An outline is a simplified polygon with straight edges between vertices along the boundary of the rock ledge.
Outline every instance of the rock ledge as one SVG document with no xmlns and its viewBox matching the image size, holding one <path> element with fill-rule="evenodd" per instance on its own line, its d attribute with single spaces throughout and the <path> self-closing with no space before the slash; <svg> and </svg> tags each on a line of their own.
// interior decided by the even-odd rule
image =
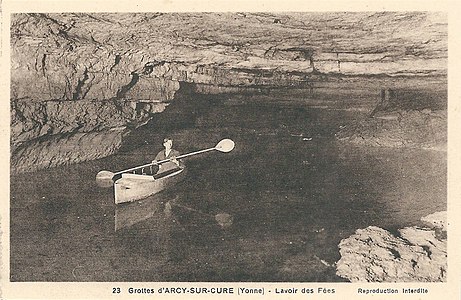
<svg viewBox="0 0 461 300">
<path fill-rule="evenodd" d="M 355 234 L 341 241 L 339 245 L 341 258 L 337 263 L 337 275 L 354 282 L 447 282 L 447 251 L 446 228 L 446 212 L 439 212 L 422 218 L 427 224 L 432 224 L 432 228 L 408 227 L 399 230 L 399 237 L 381 228 L 373 226 L 357 230 Z"/>
</svg>

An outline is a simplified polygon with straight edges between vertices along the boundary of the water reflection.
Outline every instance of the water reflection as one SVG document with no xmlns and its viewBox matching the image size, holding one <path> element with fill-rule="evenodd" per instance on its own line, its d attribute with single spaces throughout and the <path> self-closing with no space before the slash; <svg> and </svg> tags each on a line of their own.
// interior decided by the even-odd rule
<svg viewBox="0 0 461 300">
<path fill-rule="evenodd" d="M 172 217 L 171 215 L 171 211 L 166 203 L 177 200 L 179 196 L 165 193 L 160 193 L 139 201 L 117 205 L 115 211 L 115 230 L 116 232 L 125 228 L 131 227 L 143 221 L 150 219 L 154 222 L 164 222 Z"/>
<path fill-rule="evenodd" d="M 220 211 L 214 214 L 204 212 L 198 209 L 181 204 L 181 198 L 179 194 L 165 193 L 160 193 L 142 200 L 116 205 L 114 217 L 115 221 L 115 232 L 131 227 L 139 223 L 149 220 L 149 224 L 155 228 L 159 228 L 163 227 L 160 223 L 173 222 L 180 226 L 181 222 L 180 219 L 184 220 L 188 223 L 197 222 L 197 219 L 201 219 L 202 222 L 214 222 L 222 228 L 229 228 L 233 223 L 233 216 L 226 212 Z"/>
</svg>

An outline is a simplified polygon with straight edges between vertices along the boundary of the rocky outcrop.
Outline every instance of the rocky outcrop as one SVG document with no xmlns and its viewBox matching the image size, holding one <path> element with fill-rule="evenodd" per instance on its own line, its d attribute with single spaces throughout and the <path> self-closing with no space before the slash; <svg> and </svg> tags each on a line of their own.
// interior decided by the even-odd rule
<svg viewBox="0 0 461 300">
<path fill-rule="evenodd" d="M 381 98 L 369 115 L 369 118 L 364 119 L 360 122 L 342 128 L 336 135 L 339 140 L 347 141 L 357 144 L 373 146 L 400 147 L 421 148 L 442 151 L 446 151 L 447 145 L 447 91 L 439 88 L 433 87 L 431 95 L 423 90 L 418 90 L 413 87 L 404 89 L 381 89 Z M 441 86 L 446 88 L 446 84 Z"/>
<path fill-rule="evenodd" d="M 99 158 L 112 154 L 122 144 L 122 137 L 132 129 L 140 126 L 149 120 L 153 113 L 163 111 L 166 105 L 165 103 L 152 103 L 121 101 L 115 100 L 99 101 L 78 100 L 80 101 L 44 101 L 40 102 L 20 101 L 12 102 L 11 115 L 11 173 L 28 171 Z"/>
<path fill-rule="evenodd" d="M 447 212 L 445 211 L 441 211 L 443 212 L 438 212 L 425 216 L 421 218 L 421 221 L 427 224 L 429 227 L 437 229 L 441 231 L 447 231 L 447 225 L 448 227 L 447 218 Z"/>
<path fill-rule="evenodd" d="M 14 99 L 27 98 L 42 99 L 100 99 L 119 98 L 160 100 L 171 99 L 175 89 L 168 85 L 169 80 L 225 86 L 284 86 L 309 84 L 326 79 L 317 74 L 414 76 L 445 75 L 447 67 L 447 25 L 446 15 L 438 13 L 403 13 L 325 13 L 321 14 L 223 13 L 202 13 L 84 14 L 17 14 L 12 17 L 11 35 L 12 53 L 11 92 Z M 158 79 L 165 80 L 164 84 L 156 85 Z"/>
<path fill-rule="evenodd" d="M 23 165 L 30 160 L 18 158 L 26 152 L 33 156 L 44 151 L 36 148 L 48 141 L 62 144 L 56 148 L 68 147 L 65 137 L 69 135 L 89 133 L 88 138 L 103 131 L 140 125 L 152 118 L 177 96 L 183 82 L 192 85 L 191 91 L 202 93 L 259 92 L 272 88 L 299 88 L 309 91 L 309 97 L 322 97 L 334 94 L 375 94 L 382 86 L 405 87 L 415 79 L 419 88 L 429 90 L 446 86 L 447 36 L 447 17 L 444 13 L 420 12 L 379 13 L 127 13 L 112 13 L 13 14 L 11 22 L 11 138 L 13 171 L 34 168 Z M 70 159 L 63 155 L 49 166 L 112 153 L 117 147 L 110 147 L 111 151 L 102 148 L 91 154 L 81 153 Z M 28 144 L 38 152 L 25 151 Z M 354 97 L 346 97 L 346 101 L 354 102 Z M 78 152 L 76 144 L 71 147 Z M 49 159 L 42 155 L 40 160 Z M 48 167 L 45 162 L 39 166 Z"/>
<path fill-rule="evenodd" d="M 163 111 L 166 105 L 165 103 L 151 103 L 120 101 L 46 101 L 38 102 L 16 101 L 12 103 L 11 114 L 11 138 L 15 146 L 34 139 L 53 135 L 78 132 L 83 133 L 95 132 L 99 131 L 128 126 L 135 127 L 139 124 L 141 124 L 150 118 L 149 113 Z"/>
<path fill-rule="evenodd" d="M 447 256 L 446 223 L 446 213 L 438 213 L 422 219 L 431 219 L 432 228 L 408 227 L 399 230 L 399 237 L 381 228 L 373 226 L 357 230 L 355 234 L 341 241 L 339 245 L 341 258 L 337 263 L 337 275 L 354 282 L 447 282 Z"/>
<path fill-rule="evenodd" d="M 353 124 L 349 124 L 340 130 L 336 135 L 338 140 L 350 142 L 356 144 L 370 146 L 397 147 L 420 148 L 441 151 L 446 151 L 447 147 L 447 111 L 443 110 L 433 111 L 429 109 L 420 110 L 400 110 L 377 114 L 376 116 L 364 119 L 357 123 Z"/>
<path fill-rule="evenodd" d="M 77 133 L 59 134 L 51 136 L 45 139 L 39 139 L 28 142 L 16 148 L 11 157 L 11 174 L 26 172 L 31 172 L 42 169 L 97 159 L 112 154 L 121 146 L 123 137 L 126 132 L 123 128 L 119 130 L 106 130 L 97 132 L 85 133 Z"/>
</svg>

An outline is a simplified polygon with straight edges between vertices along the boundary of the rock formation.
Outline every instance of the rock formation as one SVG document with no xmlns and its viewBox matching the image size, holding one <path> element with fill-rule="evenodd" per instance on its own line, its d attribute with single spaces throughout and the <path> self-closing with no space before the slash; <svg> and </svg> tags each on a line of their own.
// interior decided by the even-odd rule
<svg viewBox="0 0 461 300">
<path fill-rule="evenodd" d="M 33 171 L 48 167 L 53 167 L 66 163 L 74 163 L 103 157 L 111 154 L 121 146 L 123 136 L 131 129 L 138 127 L 150 119 L 150 114 L 163 110 L 166 105 L 165 103 L 151 103 L 119 101 L 115 100 L 97 101 L 82 100 L 76 101 L 51 100 L 47 101 L 31 101 L 19 100 L 12 102 L 11 127 L 11 169 L 15 172 Z"/>
<path fill-rule="evenodd" d="M 358 123 L 345 127 L 337 133 L 337 139 L 363 145 L 372 146 L 401 147 L 420 148 L 442 151 L 446 151 L 447 147 L 447 90 L 433 89 L 433 94 L 430 95 L 420 90 L 412 89 L 402 91 L 391 89 L 381 89 L 381 99 L 367 118 Z"/>
<path fill-rule="evenodd" d="M 372 118 L 365 119 L 358 123 L 349 125 L 338 132 L 336 136 L 340 140 L 362 145 L 373 146 L 400 147 L 419 148 L 441 151 L 446 151 L 447 147 L 447 110 L 439 110 L 433 111 L 429 109 L 421 110 L 399 110 L 383 113 Z"/>
<path fill-rule="evenodd" d="M 440 212 L 435 214 L 422 218 L 432 228 L 408 227 L 399 230 L 399 237 L 381 228 L 373 226 L 357 230 L 355 234 L 341 241 L 339 245 L 341 258 L 337 263 L 337 274 L 353 282 L 447 282 L 447 265 L 446 212 Z"/>
<path fill-rule="evenodd" d="M 131 128 L 142 125 L 173 101 L 183 82 L 191 84 L 195 92 L 225 92 L 249 89 L 298 87 L 319 94 L 347 94 L 356 88 L 375 95 L 385 85 L 396 89 L 411 86 L 426 90 L 446 90 L 447 38 L 447 19 L 445 14 L 421 12 L 378 13 L 141 13 L 137 14 L 117 13 L 13 14 L 11 22 L 11 52 L 12 172 L 42 168 L 104 156 L 114 152 L 120 143 L 119 137 L 115 138 L 113 146 L 92 147 L 92 153 L 85 152 L 78 142 L 70 147 L 77 153 L 70 158 L 57 150 L 69 147 L 67 136 L 77 134 L 73 140 L 82 141 L 84 135 L 89 133 L 88 140 L 104 131 L 111 131 L 110 136 L 121 127 Z M 37 158 L 24 159 L 26 153 Z M 45 149 L 38 150 L 43 144 L 48 154 L 43 156 Z M 54 157 L 53 163 L 48 163 L 49 156 Z"/>
<path fill-rule="evenodd" d="M 166 100 L 174 94 L 174 85 L 166 80 L 229 86 L 238 86 L 307 84 L 320 78 L 309 78 L 315 74 L 412 76 L 419 75 L 446 75 L 447 49 L 446 15 L 434 13 L 338 13 L 316 14 L 275 14 L 205 13 L 189 14 L 183 13 L 155 14 L 16 14 L 12 21 L 12 98 L 55 99 L 108 99 L 112 98 Z"/>
</svg>

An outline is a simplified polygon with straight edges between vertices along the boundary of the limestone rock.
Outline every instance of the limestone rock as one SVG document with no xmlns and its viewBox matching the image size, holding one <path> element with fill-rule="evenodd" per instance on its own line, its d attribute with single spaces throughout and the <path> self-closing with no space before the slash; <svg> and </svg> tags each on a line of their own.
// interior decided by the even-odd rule
<svg viewBox="0 0 461 300">
<path fill-rule="evenodd" d="M 380 114 L 376 114 L 374 118 L 368 118 L 344 128 L 336 134 L 338 140 L 350 142 L 356 144 L 370 146 L 401 147 L 430 149 L 441 151 L 446 151 L 447 147 L 447 112 L 443 110 L 434 111 L 430 110 L 398 110 Z"/>
<path fill-rule="evenodd" d="M 183 83 L 194 85 L 196 91 L 205 93 L 241 91 L 247 88 L 252 92 L 267 88 L 307 88 L 310 97 L 314 92 L 321 97 L 337 93 L 364 97 L 375 93 L 376 86 L 387 85 L 417 87 L 424 90 L 446 89 L 447 57 L 447 14 L 431 12 L 362 12 L 358 13 L 86 13 L 20 13 L 11 15 L 11 139 L 12 157 L 23 162 L 12 161 L 13 166 L 23 165 L 29 159 L 19 158 L 18 153 L 36 154 L 25 149 L 28 144 L 41 153 L 37 145 L 45 145 L 46 139 L 53 143 L 66 143 L 62 136 L 78 134 L 89 135 L 114 128 L 138 126 L 146 122 L 173 101 Z M 54 162 L 66 163 L 64 154 Z"/>
<path fill-rule="evenodd" d="M 429 226 L 434 228 L 438 228 L 445 231 L 447 230 L 447 224 L 448 226 L 447 219 L 447 213 L 446 211 L 442 211 L 440 212 L 436 212 L 420 219 L 424 222 Z"/>
<path fill-rule="evenodd" d="M 409 13 L 386 13 L 296 13 L 286 14 L 264 13 L 247 13 L 244 17 L 238 13 L 168 13 L 112 14 L 108 13 L 90 14 L 77 13 L 59 14 L 16 14 L 12 16 L 11 37 L 12 52 L 11 89 L 12 98 L 53 99 L 102 99 L 131 97 L 126 93 L 138 85 L 136 96 L 145 99 L 159 98 L 148 85 L 158 79 L 229 86 L 250 86 L 273 85 L 277 86 L 301 85 L 315 80 L 314 73 L 352 75 L 392 75 L 421 76 L 446 74 L 447 48 L 447 18 L 445 14 L 427 12 Z M 171 98 L 172 90 L 166 85 L 166 90 L 161 99 Z"/>
<path fill-rule="evenodd" d="M 11 159 L 11 174 L 17 173 L 32 172 L 41 169 L 76 163 L 84 161 L 93 160 L 113 154 L 120 146 L 125 132 L 122 128 L 121 130 L 105 130 L 97 132 L 87 133 L 78 133 L 58 135 L 54 135 L 44 140 L 37 139 L 19 147 L 13 152 Z"/>
<path fill-rule="evenodd" d="M 11 126 L 11 170 L 13 174 L 19 172 L 30 171 L 104 157 L 113 153 L 119 148 L 122 142 L 122 137 L 127 134 L 130 130 L 140 126 L 152 118 L 152 114 L 164 110 L 167 103 L 154 103 L 119 101 L 114 100 L 108 101 L 97 101 L 79 100 L 77 101 L 44 101 L 40 102 L 18 101 L 12 103 Z"/>
<path fill-rule="evenodd" d="M 364 229 L 357 230 L 355 234 L 341 241 L 339 245 L 341 258 L 337 263 L 337 275 L 354 282 L 445 282 L 447 278 L 447 241 L 436 236 L 435 231 L 427 228 L 409 227 L 398 230 L 401 236 L 395 236 L 383 229 L 375 226 L 370 226 Z"/>
</svg>

